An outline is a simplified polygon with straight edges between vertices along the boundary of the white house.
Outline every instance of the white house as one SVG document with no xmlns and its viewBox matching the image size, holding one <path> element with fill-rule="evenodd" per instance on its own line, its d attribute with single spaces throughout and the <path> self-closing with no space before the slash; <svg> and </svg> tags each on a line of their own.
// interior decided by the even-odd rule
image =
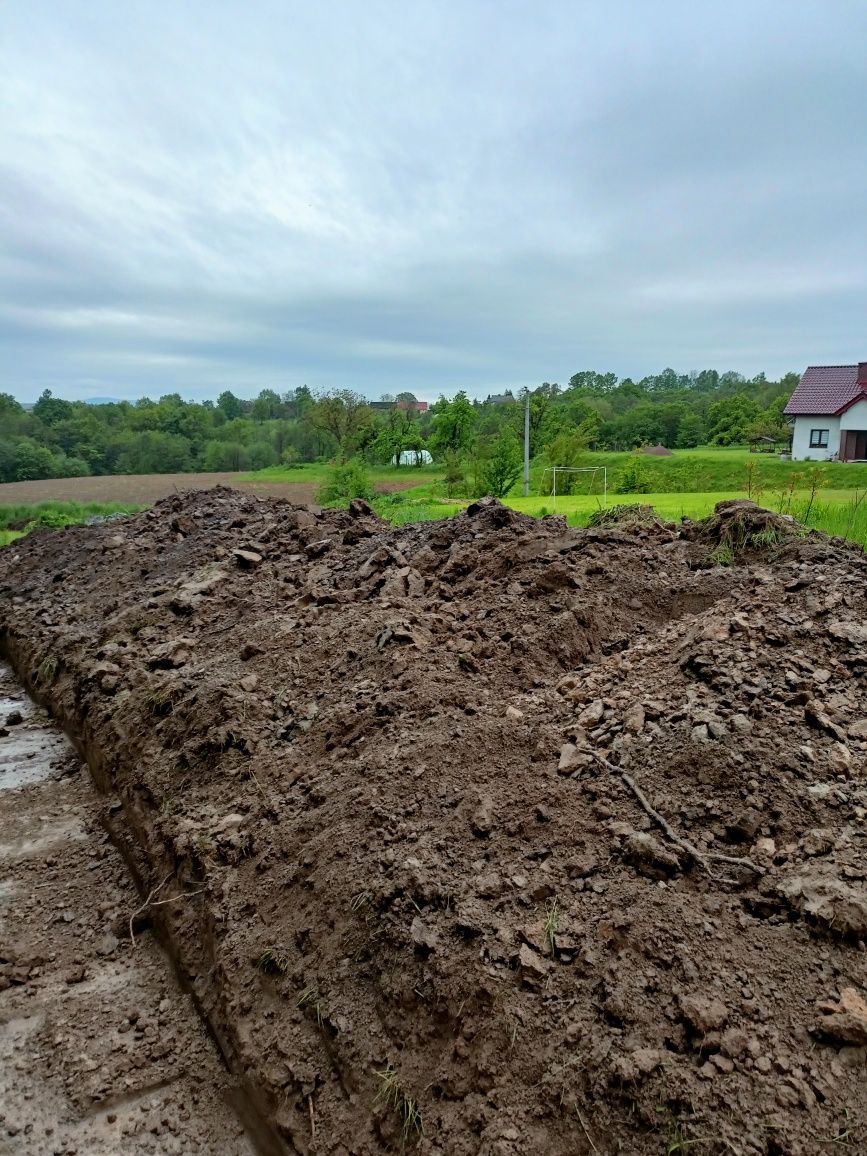
<svg viewBox="0 0 867 1156">
<path fill-rule="evenodd" d="M 792 458 L 796 460 L 820 460 L 867 461 L 867 361 L 851 365 L 813 366 L 807 368 L 784 411 L 793 421 Z"/>
</svg>

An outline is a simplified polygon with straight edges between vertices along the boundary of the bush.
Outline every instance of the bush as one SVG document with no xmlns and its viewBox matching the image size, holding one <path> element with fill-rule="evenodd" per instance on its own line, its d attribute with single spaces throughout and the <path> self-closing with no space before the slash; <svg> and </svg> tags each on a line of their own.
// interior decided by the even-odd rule
<svg viewBox="0 0 867 1156">
<path fill-rule="evenodd" d="M 490 455 L 479 462 L 477 469 L 477 496 L 491 495 L 497 498 L 503 498 L 520 478 L 522 469 L 521 448 L 517 438 L 509 431 L 505 431 L 494 443 Z"/>
<path fill-rule="evenodd" d="M 353 498 L 361 498 L 371 502 L 374 496 L 374 490 L 364 463 L 359 459 L 353 459 L 348 462 L 334 467 L 318 491 L 317 498 L 322 505 L 339 505 L 348 504 Z"/>
<path fill-rule="evenodd" d="M 620 493 L 640 493 L 647 492 L 649 483 L 647 472 L 641 460 L 637 457 L 630 461 L 621 473 L 614 479 L 613 492 Z"/>
</svg>

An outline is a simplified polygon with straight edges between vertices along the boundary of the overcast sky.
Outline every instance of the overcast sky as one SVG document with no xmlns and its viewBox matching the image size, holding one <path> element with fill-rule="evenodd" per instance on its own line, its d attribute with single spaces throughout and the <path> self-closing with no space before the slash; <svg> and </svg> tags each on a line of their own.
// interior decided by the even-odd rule
<svg viewBox="0 0 867 1156">
<path fill-rule="evenodd" d="M 682 372 L 707 366 L 774 375 L 812 363 L 867 360 L 867 4 L 862 0 L 567 0 L 305 1 L 222 0 L 4 0 L 0 11 L 0 388 L 32 401 L 46 386 L 63 397 L 213 396 L 226 387 L 246 396 L 264 387 L 353 387 L 373 397 L 407 388 L 428 399 L 463 388 L 478 396 L 594 368 L 638 377 L 671 365 Z"/>
</svg>

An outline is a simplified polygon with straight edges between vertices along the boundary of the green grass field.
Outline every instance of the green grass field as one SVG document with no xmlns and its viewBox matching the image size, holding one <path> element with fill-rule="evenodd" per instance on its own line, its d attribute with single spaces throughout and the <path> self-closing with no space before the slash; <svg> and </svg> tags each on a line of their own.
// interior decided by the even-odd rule
<svg viewBox="0 0 867 1156">
<path fill-rule="evenodd" d="M 692 450 L 675 450 L 670 457 L 655 457 L 637 452 L 605 453 L 587 451 L 576 464 L 587 467 L 605 467 L 608 472 L 608 487 L 610 493 L 733 493 L 751 489 L 766 504 L 771 504 L 777 492 L 788 487 L 807 488 L 809 475 L 814 471 L 823 490 L 867 490 L 867 464 L 830 462 L 794 462 L 766 454 L 752 454 L 743 447 L 705 447 Z M 369 473 L 373 482 L 410 481 L 425 488 L 426 495 L 435 499 L 443 471 L 441 465 L 418 467 L 371 467 Z M 305 482 L 319 484 L 327 479 L 331 468 L 326 462 L 274 467 L 245 475 L 245 480 L 277 482 Z M 531 467 L 531 493 L 539 494 L 550 475 L 544 475 L 544 464 L 537 460 Z M 578 484 L 585 490 L 590 484 L 586 475 Z M 595 487 L 601 490 L 601 474 L 595 478 Z"/>
<path fill-rule="evenodd" d="M 84 522 L 91 518 L 130 513 L 145 508 L 142 504 L 118 503 L 81 503 L 52 501 L 34 505 L 0 505 L 0 547 L 7 545 L 34 529 L 41 528 L 59 528 Z"/>
<path fill-rule="evenodd" d="M 806 486 L 810 471 L 816 471 L 823 488 L 840 489 L 867 489 L 867 464 L 831 462 L 795 462 L 766 454 L 752 454 L 746 449 L 712 447 L 674 452 L 668 457 L 656 457 L 636 452 L 624 453 L 586 453 L 577 464 L 583 466 L 605 467 L 608 472 L 608 487 L 611 492 L 691 493 L 730 492 L 757 488 L 764 493 L 777 491 L 791 485 Z M 531 492 L 540 492 L 543 481 L 543 466 L 535 466 L 531 471 Z"/>
</svg>

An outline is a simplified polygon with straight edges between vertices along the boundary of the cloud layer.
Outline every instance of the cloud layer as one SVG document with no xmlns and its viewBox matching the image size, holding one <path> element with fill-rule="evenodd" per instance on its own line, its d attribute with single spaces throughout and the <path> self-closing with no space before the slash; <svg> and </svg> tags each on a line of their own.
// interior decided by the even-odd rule
<svg viewBox="0 0 867 1156">
<path fill-rule="evenodd" d="M 245 395 L 266 388 L 348 386 L 373 396 L 406 388 L 428 398 L 460 388 L 482 395 L 595 367 L 640 376 L 671 364 L 683 371 L 708 365 L 774 374 L 811 363 L 867 358 L 867 57 L 867 7 L 860 1 L 625 0 L 545 2 L 338 0 L 322 5 L 277 2 L 89 3 L 31 0 L 0 7 L 0 337 L 5 389 L 31 401 L 45 386 L 66 397 L 211 395 L 228 386 Z"/>
</svg>

